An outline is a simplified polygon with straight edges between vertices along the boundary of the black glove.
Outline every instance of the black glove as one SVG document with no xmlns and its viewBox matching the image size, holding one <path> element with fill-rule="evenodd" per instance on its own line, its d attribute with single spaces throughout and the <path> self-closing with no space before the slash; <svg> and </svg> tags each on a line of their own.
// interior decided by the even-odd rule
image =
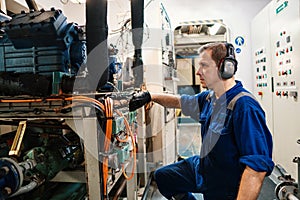
<svg viewBox="0 0 300 200">
<path fill-rule="evenodd" d="M 151 101 L 151 96 L 149 92 L 147 91 L 145 92 L 141 92 L 133 94 L 133 96 L 130 100 L 129 105 L 129 111 L 133 111 L 143 106 Z"/>
</svg>

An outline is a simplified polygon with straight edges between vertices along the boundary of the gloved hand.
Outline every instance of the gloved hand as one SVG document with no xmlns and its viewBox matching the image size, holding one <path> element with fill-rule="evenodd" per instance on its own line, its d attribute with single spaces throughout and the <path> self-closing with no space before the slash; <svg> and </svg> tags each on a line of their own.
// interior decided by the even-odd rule
<svg viewBox="0 0 300 200">
<path fill-rule="evenodd" d="M 129 111 L 133 111 L 143 106 L 151 101 L 151 96 L 149 92 L 147 91 L 143 92 L 139 92 L 132 95 L 134 96 L 130 99 L 129 104 Z"/>
</svg>

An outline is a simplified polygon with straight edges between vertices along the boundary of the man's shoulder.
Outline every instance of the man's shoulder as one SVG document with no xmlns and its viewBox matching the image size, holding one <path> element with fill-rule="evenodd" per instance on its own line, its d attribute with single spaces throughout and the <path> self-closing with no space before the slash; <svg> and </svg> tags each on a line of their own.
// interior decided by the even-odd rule
<svg viewBox="0 0 300 200">
<path fill-rule="evenodd" d="M 257 101 L 253 94 L 249 92 L 246 90 L 242 90 L 237 92 L 232 96 L 232 97 L 229 102 L 227 108 L 231 110 L 233 110 L 235 106 L 235 104 L 239 103 L 239 106 L 246 106 L 244 105 L 253 102 L 257 102 Z"/>
</svg>

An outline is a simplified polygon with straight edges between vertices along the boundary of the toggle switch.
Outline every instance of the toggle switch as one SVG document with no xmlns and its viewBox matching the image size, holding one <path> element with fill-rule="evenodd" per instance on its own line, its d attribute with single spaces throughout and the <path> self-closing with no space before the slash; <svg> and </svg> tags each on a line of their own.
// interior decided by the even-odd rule
<svg viewBox="0 0 300 200">
<path fill-rule="evenodd" d="M 287 71 L 282 71 L 281 75 L 282 74 L 283 75 L 287 75 Z"/>
<path fill-rule="evenodd" d="M 282 92 L 283 97 L 284 96 L 288 96 L 288 92 L 286 91 L 287 92 Z"/>
<path fill-rule="evenodd" d="M 289 96 L 292 97 L 297 98 L 297 91 L 290 91 Z"/>
<path fill-rule="evenodd" d="M 276 91 L 276 96 L 281 96 L 281 92 L 280 91 Z"/>
</svg>

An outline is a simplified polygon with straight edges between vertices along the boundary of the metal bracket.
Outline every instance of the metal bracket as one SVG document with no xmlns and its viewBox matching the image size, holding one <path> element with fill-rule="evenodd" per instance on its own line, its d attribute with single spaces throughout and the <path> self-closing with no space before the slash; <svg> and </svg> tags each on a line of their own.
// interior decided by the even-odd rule
<svg viewBox="0 0 300 200">
<path fill-rule="evenodd" d="M 26 127 L 26 121 L 20 121 L 19 124 L 14 140 L 10 151 L 9 152 L 9 156 L 15 156 L 19 157 L 21 152 L 20 150 L 23 139 L 25 133 Z"/>
</svg>

